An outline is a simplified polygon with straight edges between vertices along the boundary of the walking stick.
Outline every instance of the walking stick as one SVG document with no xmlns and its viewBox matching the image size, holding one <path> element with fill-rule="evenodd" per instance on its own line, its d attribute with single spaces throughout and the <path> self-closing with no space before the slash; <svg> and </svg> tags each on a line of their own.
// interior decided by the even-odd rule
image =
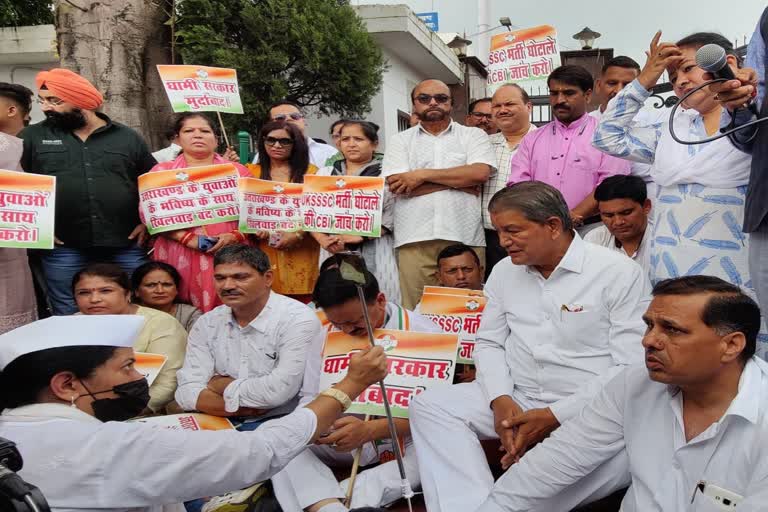
<svg viewBox="0 0 768 512">
<path fill-rule="evenodd" d="M 354 455 L 353 464 L 349 480 L 349 485 L 348 487 L 344 504 L 345 507 L 349 508 L 351 507 L 352 495 L 353 495 L 355 482 L 359 467 L 360 460 L 364 444 L 356 450 Z M 370 415 L 366 414 L 363 421 L 366 422 L 370 420 Z"/>
<path fill-rule="evenodd" d="M 339 258 L 339 271 L 343 279 L 352 282 L 356 287 L 364 318 L 369 341 L 372 347 L 376 347 L 364 292 L 364 287 L 366 283 L 365 264 L 361 254 L 355 251 L 336 253 Z M 393 418 L 383 378 L 379 383 L 381 390 L 387 421 L 401 480 L 401 494 L 407 500 L 409 512 L 413 512 L 411 499 L 414 493 L 406 476 L 401 449 L 398 440 L 396 427 Z"/>
</svg>

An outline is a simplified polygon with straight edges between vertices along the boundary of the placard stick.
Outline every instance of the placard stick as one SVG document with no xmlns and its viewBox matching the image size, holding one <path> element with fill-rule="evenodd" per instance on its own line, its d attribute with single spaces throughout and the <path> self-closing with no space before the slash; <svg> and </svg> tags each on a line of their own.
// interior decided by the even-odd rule
<svg viewBox="0 0 768 512">
<path fill-rule="evenodd" d="M 229 145 L 228 137 L 226 131 L 221 115 L 219 111 L 216 111 L 217 116 L 220 124 L 221 130 L 225 140 L 225 144 L 228 149 L 230 148 L 230 143 Z"/>
<path fill-rule="evenodd" d="M 348 487 L 344 504 L 345 507 L 350 508 L 356 477 L 359 469 L 359 465 L 362 452 L 364 445 L 356 450 L 349 480 L 349 487 Z M 366 422 L 370 420 L 370 415 L 366 414 L 363 421 Z"/>
</svg>

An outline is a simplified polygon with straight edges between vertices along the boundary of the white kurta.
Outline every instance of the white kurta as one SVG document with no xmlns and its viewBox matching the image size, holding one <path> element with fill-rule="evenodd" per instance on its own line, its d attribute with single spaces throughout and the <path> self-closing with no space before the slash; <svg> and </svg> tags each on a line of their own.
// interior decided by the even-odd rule
<svg viewBox="0 0 768 512">
<path fill-rule="evenodd" d="M 765 511 L 768 500 L 768 364 L 754 356 L 742 372 L 737 394 L 723 416 L 695 438 L 686 443 L 682 409 L 683 399 L 679 390 L 649 380 L 646 368 L 641 365 L 629 368 L 605 386 L 598 396 L 573 420 L 564 425 L 514 465 L 499 479 L 487 501 L 480 507 L 479 512 L 521 512 L 536 509 L 549 497 L 570 486 L 579 486 L 585 476 L 618 453 L 628 453 L 632 484 L 622 503 L 622 512 L 712 512 L 723 510 L 710 498 L 694 490 L 698 482 L 703 481 L 745 497 L 735 510 L 742 512 Z"/>
<path fill-rule="evenodd" d="M 141 423 L 111 422 L 104 423 L 77 409 L 58 404 L 36 404 L 15 409 L 6 409 L 0 416 L 0 436 L 14 441 L 24 460 L 24 467 L 18 474 L 28 482 L 39 487 L 54 512 L 155 512 L 184 509 L 170 506 L 193 499 L 237 490 L 266 479 L 277 472 L 306 447 L 316 429 L 317 419 L 313 411 L 303 408 L 286 417 L 269 422 L 252 432 L 222 431 L 177 431 Z"/>
</svg>

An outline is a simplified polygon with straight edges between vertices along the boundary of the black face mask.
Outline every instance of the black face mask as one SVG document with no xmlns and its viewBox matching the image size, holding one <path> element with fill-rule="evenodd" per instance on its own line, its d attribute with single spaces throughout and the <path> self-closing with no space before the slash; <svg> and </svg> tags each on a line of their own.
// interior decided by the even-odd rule
<svg viewBox="0 0 768 512">
<path fill-rule="evenodd" d="M 137 380 L 114 386 L 111 390 L 102 391 L 93 393 L 85 387 L 89 394 L 94 399 L 91 404 L 95 417 L 103 422 L 112 421 L 124 421 L 138 416 L 147 406 L 150 399 L 149 390 L 149 386 L 145 377 Z M 95 395 L 108 392 L 111 391 L 119 396 L 116 398 L 96 399 Z"/>
<path fill-rule="evenodd" d="M 84 115 L 80 109 L 75 109 L 70 112 L 63 112 L 47 111 L 43 113 L 46 117 L 45 122 L 54 129 L 59 129 L 63 131 L 73 131 L 84 127 L 87 123 Z"/>
</svg>

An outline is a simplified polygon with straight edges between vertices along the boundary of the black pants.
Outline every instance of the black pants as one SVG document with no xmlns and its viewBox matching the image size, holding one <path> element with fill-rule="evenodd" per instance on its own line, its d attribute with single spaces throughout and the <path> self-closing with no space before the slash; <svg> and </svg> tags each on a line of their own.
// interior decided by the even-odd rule
<svg viewBox="0 0 768 512">
<path fill-rule="evenodd" d="M 485 282 L 487 282 L 489 276 L 494 266 L 500 261 L 509 256 L 508 255 L 505 249 L 500 246 L 498 234 L 495 230 L 491 230 L 485 229 L 486 253 Z"/>
</svg>

